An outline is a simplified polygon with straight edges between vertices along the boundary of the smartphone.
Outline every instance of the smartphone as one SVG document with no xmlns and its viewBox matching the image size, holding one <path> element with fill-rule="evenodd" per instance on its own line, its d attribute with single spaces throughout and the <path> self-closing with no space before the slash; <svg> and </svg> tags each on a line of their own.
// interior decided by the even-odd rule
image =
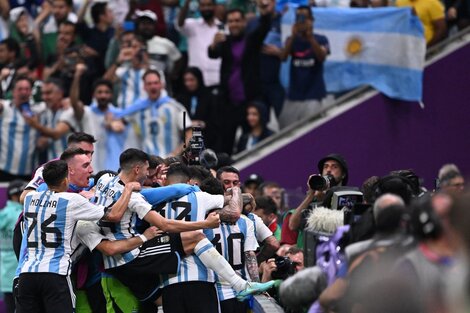
<svg viewBox="0 0 470 313">
<path fill-rule="evenodd" d="M 20 109 L 23 115 L 24 114 L 25 116 L 32 117 L 34 115 L 31 109 L 29 102 L 25 102 L 20 105 Z"/>
</svg>

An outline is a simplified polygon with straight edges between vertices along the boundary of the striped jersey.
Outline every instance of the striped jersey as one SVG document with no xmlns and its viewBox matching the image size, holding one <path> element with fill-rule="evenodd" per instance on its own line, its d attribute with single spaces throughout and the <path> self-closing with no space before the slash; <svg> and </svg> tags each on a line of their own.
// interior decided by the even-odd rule
<svg viewBox="0 0 470 313">
<path fill-rule="evenodd" d="M 261 243 L 262 242 L 268 237 L 273 235 L 272 231 L 266 226 L 261 218 L 257 215 L 253 213 L 250 213 L 246 216 L 254 223 L 255 229 L 255 234 L 257 241 Z"/>
<path fill-rule="evenodd" d="M 67 114 L 73 114 L 73 109 L 70 107 L 66 109 L 60 109 L 54 112 L 49 108 L 47 108 L 40 118 L 40 123 L 45 126 L 54 129 L 59 122 L 63 121 L 63 116 L 67 116 L 66 112 L 72 112 Z M 47 159 L 50 160 L 59 157 L 62 153 L 67 147 L 67 138 L 70 132 L 65 134 L 60 138 L 56 140 L 51 139 L 52 143 L 48 146 L 47 153 Z"/>
<path fill-rule="evenodd" d="M 126 134 L 126 132 L 118 133 L 108 130 L 105 125 L 105 117 L 108 112 L 114 114 L 119 110 L 109 103 L 108 107 L 108 111 L 104 112 L 99 110 L 96 103 L 93 103 L 88 106 L 84 106 L 84 113 L 81 121 L 77 121 L 73 111 L 63 115 L 63 120 L 67 122 L 75 130 L 84 132 L 93 135 L 97 141 L 95 145 L 95 152 L 92 159 L 92 165 L 95 173 L 102 170 L 113 170 L 117 171 L 119 167 L 119 154 L 123 151 Z"/>
<path fill-rule="evenodd" d="M 246 280 L 250 278 L 246 269 L 245 262 L 245 252 L 250 251 L 255 251 L 258 249 L 258 245 L 254 231 L 254 224 L 250 219 L 243 215 L 234 224 L 222 223 L 217 229 L 205 229 L 204 233 L 209 240 L 210 240 L 217 250 L 228 262 L 236 272 L 239 275 Z M 218 281 L 216 285 L 219 299 L 221 301 L 228 300 L 236 297 L 237 293 L 229 284 Z"/>
<path fill-rule="evenodd" d="M 39 135 L 39 132 L 27 124 L 20 110 L 10 101 L 3 101 L 3 109 L 0 113 L 0 169 L 8 173 L 15 175 L 31 175 L 36 165 L 36 155 L 35 153 L 36 141 Z M 44 104 L 31 105 L 31 110 L 36 114 L 41 114 L 44 110 Z"/>
<path fill-rule="evenodd" d="M 119 85 L 120 85 L 118 97 L 117 102 L 117 106 L 123 109 L 133 104 L 137 99 L 144 98 L 148 95 L 144 89 L 144 86 L 142 78 L 144 73 L 145 73 L 145 69 L 136 69 L 131 66 L 120 66 L 116 71 L 116 75 L 120 81 Z"/>
<path fill-rule="evenodd" d="M 27 251 L 21 267 L 21 273 L 43 272 L 54 273 L 62 275 L 69 275 L 71 267 L 71 256 L 77 247 L 71 244 L 75 229 L 76 221 L 81 220 L 97 221 L 104 216 L 104 207 L 95 205 L 89 202 L 86 198 L 74 193 L 63 192 L 57 193 L 50 190 L 42 192 L 30 192 L 25 199 L 24 208 L 25 238 L 26 236 Z"/>
<path fill-rule="evenodd" d="M 139 234 L 134 230 L 136 218 L 143 219 L 146 214 L 151 210 L 151 206 L 140 193 L 132 192 L 127 209 L 119 222 L 115 223 L 100 221 L 99 224 L 104 235 L 107 239 L 113 241 L 131 238 Z M 94 201 L 98 205 L 108 206 L 117 201 L 123 192 L 125 185 L 121 180 L 119 176 L 111 177 L 106 175 L 99 179 L 96 185 Z M 140 250 L 136 248 L 125 253 L 112 256 L 107 256 L 103 255 L 105 269 L 112 268 L 128 263 L 136 258 L 139 254 Z"/>
<path fill-rule="evenodd" d="M 214 209 L 223 208 L 224 204 L 224 199 L 223 195 L 213 195 L 200 191 L 191 193 L 180 198 L 176 201 L 169 202 L 166 206 L 159 211 L 160 214 L 169 219 L 192 221 L 200 221 L 205 219 L 208 212 Z M 176 275 L 162 275 L 162 287 L 177 283 L 193 281 L 215 282 L 215 273 L 204 265 L 198 257 L 193 254 L 181 259 L 179 271 Z"/>
<path fill-rule="evenodd" d="M 167 157 L 183 142 L 182 135 L 184 131 L 183 124 L 183 112 L 186 112 L 185 108 L 179 103 L 172 99 L 162 104 L 150 105 L 145 109 L 129 116 L 130 123 L 138 127 L 137 133 L 140 134 L 143 145 L 143 149 L 146 153 L 163 157 Z M 192 123 L 187 112 L 186 115 L 186 127 L 190 127 Z M 151 100 L 145 99 L 139 101 L 149 101 Z"/>
</svg>

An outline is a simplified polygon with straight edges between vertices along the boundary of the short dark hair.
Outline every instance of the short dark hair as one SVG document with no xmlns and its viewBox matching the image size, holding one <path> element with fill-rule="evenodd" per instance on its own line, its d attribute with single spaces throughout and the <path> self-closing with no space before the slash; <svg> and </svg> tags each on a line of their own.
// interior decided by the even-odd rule
<svg viewBox="0 0 470 313">
<path fill-rule="evenodd" d="M 245 14 L 241 9 L 237 8 L 232 8 L 228 10 L 225 15 L 225 20 L 227 20 L 227 17 L 231 14 L 235 13 L 239 13 L 243 19 L 245 18 Z"/>
<path fill-rule="evenodd" d="M 107 2 L 95 2 L 91 8 L 91 15 L 93 23 L 96 25 L 99 23 L 100 16 L 106 13 Z"/>
<path fill-rule="evenodd" d="M 191 176 L 189 168 L 185 164 L 181 163 L 174 163 L 169 166 L 167 173 L 167 179 L 171 177 L 178 177 L 180 181 L 185 181 L 185 182 L 189 180 Z"/>
<path fill-rule="evenodd" d="M 213 195 L 223 195 L 224 193 L 224 189 L 222 183 L 217 179 L 213 177 L 208 177 L 202 181 L 199 187 L 200 187 L 202 191 L 206 192 Z"/>
<path fill-rule="evenodd" d="M 149 75 L 153 74 L 157 75 L 160 80 L 161 80 L 161 75 L 159 71 L 155 69 L 150 69 L 146 70 L 142 77 L 142 80 L 145 81 L 146 77 Z"/>
<path fill-rule="evenodd" d="M 21 81 L 27 81 L 30 85 L 31 89 L 32 88 L 34 84 L 33 79 L 32 81 L 29 77 L 22 75 L 20 76 L 19 76 L 14 80 L 13 85 L 13 89 L 15 88 L 17 84 Z"/>
<path fill-rule="evenodd" d="M 59 186 L 62 181 L 67 177 L 68 173 L 68 166 L 66 161 L 62 160 L 55 160 L 47 163 L 44 167 L 42 175 L 45 182 L 49 187 L 54 186 Z"/>
<path fill-rule="evenodd" d="M 149 168 L 151 169 L 155 169 L 158 165 L 163 164 L 164 164 L 164 159 L 159 156 L 153 155 L 149 155 Z"/>
<path fill-rule="evenodd" d="M 87 153 L 87 151 L 77 147 L 73 147 L 75 148 L 68 148 L 61 154 L 60 159 L 67 162 L 77 155 L 82 155 L 82 154 L 86 155 Z"/>
<path fill-rule="evenodd" d="M 66 21 L 61 22 L 59 26 L 59 27 L 63 25 L 68 26 L 72 26 L 74 28 L 74 32 L 76 35 L 77 29 L 77 25 L 74 23 L 68 20 L 64 20 Z"/>
<path fill-rule="evenodd" d="M 211 172 L 204 167 L 200 165 L 191 165 L 193 166 L 189 166 L 190 178 L 192 179 L 196 179 L 202 182 L 204 180 L 207 178 L 212 176 Z"/>
<path fill-rule="evenodd" d="M 10 37 L 5 39 L 4 38 L 1 42 L 0 40 L 0 44 L 5 45 L 6 45 L 8 51 L 12 52 L 12 50 L 15 54 L 15 57 L 18 57 L 20 54 L 20 47 L 18 42 L 14 39 Z"/>
<path fill-rule="evenodd" d="M 64 84 L 63 86 L 62 80 L 59 79 L 54 77 L 49 77 L 43 82 L 43 86 L 45 84 L 52 84 L 54 85 L 61 90 L 62 93 L 66 92 L 65 91 Z"/>
<path fill-rule="evenodd" d="M 303 249 L 300 249 L 300 248 L 296 246 L 291 246 L 293 247 L 290 247 L 286 253 L 287 254 L 285 255 L 290 254 L 294 255 L 300 253 L 304 253 Z"/>
<path fill-rule="evenodd" d="M 260 209 L 264 211 L 265 214 L 270 214 L 272 213 L 277 214 L 277 207 L 275 202 L 270 197 L 266 196 L 260 196 L 255 198 L 256 204 L 257 205 L 256 209 Z"/>
<path fill-rule="evenodd" d="M 100 78 L 100 79 L 95 80 L 93 84 L 92 90 L 95 91 L 98 87 L 103 85 L 109 88 L 111 92 L 112 90 L 113 92 L 113 85 L 111 81 L 109 80 Z"/>
<path fill-rule="evenodd" d="M 85 142 L 91 143 L 92 144 L 96 142 L 96 139 L 92 135 L 82 132 L 74 132 L 68 137 L 67 141 L 67 145 L 70 145 L 74 143 Z"/>
<path fill-rule="evenodd" d="M 65 3 L 68 7 L 72 7 L 73 5 L 73 0 L 54 0 L 57 1 L 61 1 L 65 2 Z"/>
<path fill-rule="evenodd" d="M 296 8 L 296 12 L 300 10 L 304 10 L 308 11 L 309 18 L 313 20 L 314 19 L 311 7 L 310 7 L 306 5 L 301 5 Z"/>
<path fill-rule="evenodd" d="M 240 173 L 239 170 L 232 166 L 224 166 L 222 167 L 217 170 L 216 176 L 218 180 L 219 179 L 221 178 L 221 174 L 225 172 L 232 173 L 234 173 L 238 175 L 239 177 Z"/>
<path fill-rule="evenodd" d="M 130 169 L 138 163 L 144 163 L 145 161 L 149 161 L 149 155 L 143 151 L 138 149 L 132 148 L 130 148 L 121 153 L 121 154 L 119 158 L 120 168 L 123 170 L 128 170 Z"/>
</svg>

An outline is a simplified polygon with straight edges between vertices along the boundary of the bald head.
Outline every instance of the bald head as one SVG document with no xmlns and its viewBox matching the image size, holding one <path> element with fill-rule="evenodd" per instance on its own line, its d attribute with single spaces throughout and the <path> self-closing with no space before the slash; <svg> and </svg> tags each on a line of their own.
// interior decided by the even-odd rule
<svg viewBox="0 0 470 313">
<path fill-rule="evenodd" d="M 378 215 L 385 209 L 392 206 L 405 206 L 405 204 L 402 198 L 394 194 L 388 193 L 386 193 L 379 197 L 375 202 L 373 208 L 373 213 L 375 221 L 377 221 Z"/>
</svg>

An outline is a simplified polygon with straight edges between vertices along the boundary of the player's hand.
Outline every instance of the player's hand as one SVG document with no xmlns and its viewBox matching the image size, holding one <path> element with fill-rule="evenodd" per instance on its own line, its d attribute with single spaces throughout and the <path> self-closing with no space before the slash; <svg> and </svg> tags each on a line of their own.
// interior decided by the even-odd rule
<svg viewBox="0 0 470 313">
<path fill-rule="evenodd" d="M 138 182 L 128 182 L 127 184 L 126 182 L 125 188 L 129 189 L 131 191 L 140 191 L 142 188 L 141 184 Z"/>
<path fill-rule="evenodd" d="M 94 197 L 94 190 L 88 190 L 90 191 L 84 190 L 83 190 L 79 192 L 79 194 L 87 199 L 92 199 L 90 198 Z"/>
<path fill-rule="evenodd" d="M 149 240 L 154 238 L 157 236 L 162 234 L 163 232 L 163 231 L 158 229 L 158 228 L 154 226 L 150 226 L 144 231 L 143 235 Z"/>
<path fill-rule="evenodd" d="M 157 182 L 160 186 L 164 186 L 166 182 L 166 176 L 169 166 L 167 166 L 164 164 L 159 164 L 156 169 L 157 171 L 156 178 L 157 176 Z"/>
<path fill-rule="evenodd" d="M 247 193 L 243 193 L 242 195 L 243 199 L 243 206 L 244 212 L 248 213 L 253 212 L 256 208 L 256 203 L 255 199 L 252 194 Z"/>
<path fill-rule="evenodd" d="M 215 228 L 219 227 L 220 223 L 220 217 L 218 212 L 211 212 L 213 213 L 209 213 L 206 219 L 207 224 L 207 228 Z"/>
</svg>

